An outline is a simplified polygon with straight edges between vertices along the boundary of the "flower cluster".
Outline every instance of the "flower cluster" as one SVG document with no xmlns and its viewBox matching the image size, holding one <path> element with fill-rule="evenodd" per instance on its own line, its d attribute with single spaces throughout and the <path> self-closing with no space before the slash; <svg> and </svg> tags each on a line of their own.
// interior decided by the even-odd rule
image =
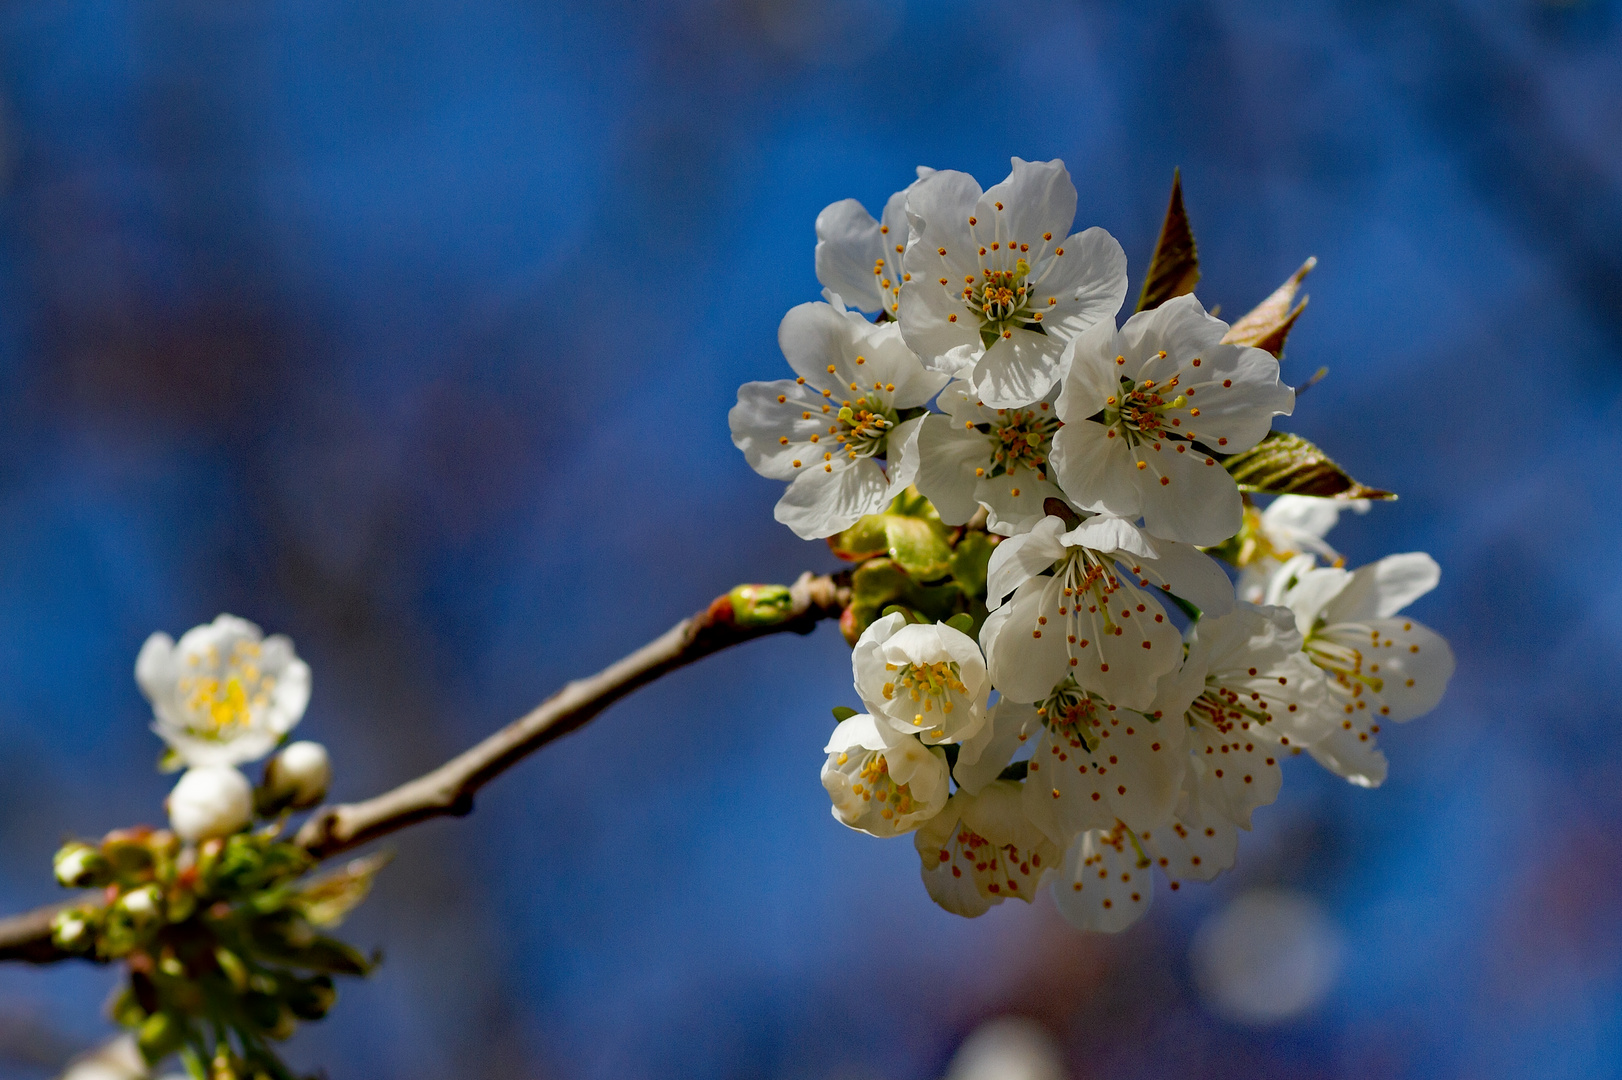
<svg viewBox="0 0 1622 1080">
<path fill-rule="evenodd" d="M 373 964 L 350 947 L 322 933 L 362 900 L 386 858 L 360 858 L 335 872 L 308 879 L 316 861 L 302 846 L 281 837 L 290 811 L 314 806 L 324 797 L 331 772 L 325 747 L 310 741 L 287 743 L 269 761 L 257 787 L 237 767 L 273 752 L 300 720 L 310 696 L 310 671 L 284 636 L 265 637 L 256 625 L 228 614 L 175 640 L 161 633 L 150 636 L 136 660 L 136 681 L 154 709 L 153 728 L 169 745 L 161 767 L 185 770 L 167 800 L 170 829 L 142 827 L 113 831 L 96 843 L 70 842 L 57 853 L 54 872 L 64 887 L 95 890 L 91 898 L 60 911 L 52 922 L 52 942 L 65 952 L 125 964 L 129 982 L 111 1006 L 114 1019 L 135 1032 L 137 1046 L 148 1064 L 179 1052 L 194 1077 L 294 1080 L 268 1043 L 290 1037 L 300 1020 L 321 1019 L 334 1001 L 333 975 L 365 975 Z"/>
<path fill-rule="evenodd" d="M 1127 289 L 1125 253 L 1104 229 L 1072 230 L 1078 196 L 1062 163 L 1014 161 L 1010 177 L 986 191 L 963 172 L 925 170 L 874 219 L 849 199 L 818 216 L 816 266 L 825 299 L 789 311 L 778 338 L 795 378 L 743 385 L 729 417 L 734 441 L 757 473 L 789 482 L 774 515 L 803 538 L 826 538 L 836 555 L 855 563 L 842 629 L 853 645 L 854 689 L 866 711 L 839 708 L 822 775 L 839 821 L 880 838 L 913 833 L 927 891 L 944 908 L 970 917 L 1050 882 L 1060 910 L 1079 928 L 1119 931 L 1147 910 L 1157 866 L 1173 890 L 1233 865 L 1238 831 L 1279 794 L 1284 759 L 1303 753 L 1356 784 L 1378 786 L 1387 767 L 1376 740 L 1384 722 L 1414 719 L 1438 703 L 1454 666 L 1447 642 L 1400 611 L 1438 583 L 1438 567 L 1426 554 L 1395 555 L 1352 572 L 1324 538 L 1343 507 L 1366 510 L 1362 489 L 1306 441 L 1272 432 L 1274 418 L 1292 413 L 1296 393 L 1281 381 L 1279 359 L 1300 275 L 1233 327 L 1208 313 L 1192 293 L 1150 297 L 1118 325 Z M 1164 235 L 1150 277 L 1170 258 Z M 1259 511 L 1252 495 L 1277 495 Z"/>
</svg>

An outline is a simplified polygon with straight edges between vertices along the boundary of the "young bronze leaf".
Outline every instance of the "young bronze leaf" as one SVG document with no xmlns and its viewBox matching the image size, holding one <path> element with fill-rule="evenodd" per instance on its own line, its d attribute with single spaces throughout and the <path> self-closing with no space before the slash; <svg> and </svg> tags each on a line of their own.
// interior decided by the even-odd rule
<svg viewBox="0 0 1622 1080">
<path fill-rule="evenodd" d="M 1364 486 L 1352 478 L 1315 445 L 1296 435 L 1273 430 L 1254 448 L 1228 457 L 1224 462 L 1225 467 L 1238 483 L 1242 491 L 1265 494 L 1292 494 L 1342 499 L 1390 500 L 1398 497 L 1393 493 Z"/>
<path fill-rule="evenodd" d="M 294 904 L 311 924 L 320 927 L 334 927 L 369 894 L 374 877 L 392 858 L 392 854 L 385 852 L 353 859 L 338 869 L 324 874 L 311 881 L 295 894 Z"/>
<path fill-rule="evenodd" d="M 1200 277 L 1196 247 L 1183 203 L 1179 172 L 1175 171 L 1167 213 L 1143 287 L 1137 307 L 1138 311 L 1150 310 L 1175 297 L 1193 292 Z"/>
<path fill-rule="evenodd" d="M 1306 306 L 1307 298 L 1303 297 L 1298 305 L 1293 303 L 1304 278 L 1316 266 L 1316 257 L 1309 257 L 1296 272 L 1259 305 L 1232 325 L 1223 342 L 1263 348 L 1277 357 L 1282 358 L 1286 338 L 1294 323 Z"/>
</svg>

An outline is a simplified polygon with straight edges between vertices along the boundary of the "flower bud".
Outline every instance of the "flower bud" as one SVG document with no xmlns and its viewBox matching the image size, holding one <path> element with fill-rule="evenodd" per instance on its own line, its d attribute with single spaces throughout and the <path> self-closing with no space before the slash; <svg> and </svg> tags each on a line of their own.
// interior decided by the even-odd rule
<svg viewBox="0 0 1622 1080">
<path fill-rule="evenodd" d="M 86 947 L 91 943 L 90 926 L 82 913 L 76 910 L 68 910 L 57 913 L 52 920 L 52 939 L 57 946 L 65 951 L 76 952 Z"/>
<path fill-rule="evenodd" d="M 172 829 L 183 839 L 194 842 L 237 832 L 252 821 L 253 803 L 251 784 L 241 772 L 230 766 L 202 766 L 188 770 L 176 785 L 167 801 Z"/>
<path fill-rule="evenodd" d="M 157 886 L 150 884 L 123 894 L 116 906 L 127 915 L 131 922 L 137 925 L 148 923 L 158 918 L 160 914 L 161 895 Z"/>
<path fill-rule="evenodd" d="M 274 756 L 266 766 L 264 781 L 257 795 L 261 807 L 304 809 L 316 805 L 325 796 L 331 777 L 329 756 L 324 746 L 314 741 L 299 741 L 289 744 Z"/>
<path fill-rule="evenodd" d="M 80 888 L 104 885 L 109 881 L 110 867 L 107 860 L 97 849 L 81 842 L 69 842 L 56 853 L 53 862 L 55 874 L 60 884 L 66 887 Z"/>
</svg>

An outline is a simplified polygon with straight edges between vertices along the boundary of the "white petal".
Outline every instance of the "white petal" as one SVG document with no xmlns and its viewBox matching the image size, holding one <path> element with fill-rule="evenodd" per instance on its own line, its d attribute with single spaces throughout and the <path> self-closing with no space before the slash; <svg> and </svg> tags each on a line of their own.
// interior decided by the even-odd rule
<svg viewBox="0 0 1622 1080">
<path fill-rule="evenodd" d="M 1046 500 L 1052 498 L 1063 499 L 1063 493 L 1057 485 L 1042 479 L 1031 469 L 1017 466 L 1002 476 L 979 478 L 975 488 L 975 498 L 988 509 L 987 531 L 1006 536 L 1018 535 L 1030 530 L 1046 516 Z"/>
<path fill-rule="evenodd" d="M 1064 530 L 1063 520 L 1053 517 L 1044 517 L 1030 532 L 1005 539 L 992 551 L 987 570 L 987 606 L 995 610 L 1009 594 L 1034 577 L 1051 569 L 1055 561 L 1065 555 L 1065 546 L 1058 537 Z"/>
<path fill-rule="evenodd" d="M 1204 546 L 1217 545 L 1238 532 L 1243 522 L 1242 501 L 1235 481 L 1215 458 L 1181 441 L 1161 440 L 1137 444 L 1128 455 L 1131 478 L 1137 485 L 1146 530 L 1158 537 Z"/>
<path fill-rule="evenodd" d="M 1204 723 L 1196 723 L 1189 736 L 1199 803 L 1241 828 L 1250 829 L 1253 808 L 1273 803 L 1283 782 L 1279 761 L 1284 751 L 1275 742 L 1261 739 L 1256 733 L 1235 728 L 1224 734 Z"/>
<path fill-rule="evenodd" d="M 167 697 L 173 690 L 173 684 L 178 675 L 175 664 L 175 643 L 169 635 L 161 632 L 155 632 L 146 639 L 138 655 L 135 668 L 135 677 L 140 688 L 149 701 L 155 704 L 159 697 Z"/>
<path fill-rule="evenodd" d="M 885 506 L 914 481 L 921 463 L 921 456 L 918 449 L 918 440 L 925 417 L 919 416 L 898 425 L 889 432 L 886 442 L 886 450 L 888 467 L 886 492 L 880 501 Z"/>
<path fill-rule="evenodd" d="M 1054 611 L 1058 601 L 1045 598 L 1045 593 L 1059 591 L 1052 578 L 1038 578 L 1027 582 L 1017 590 L 1011 602 L 992 614 L 982 628 L 981 641 L 987 657 L 992 683 L 1007 697 L 1018 702 L 1035 702 L 1046 698 L 1067 673 L 1069 657 L 1063 624 Z M 1038 619 L 1046 611 L 1053 630 L 1039 629 Z"/>
<path fill-rule="evenodd" d="M 1322 611 L 1322 618 L 1331 623 L 1355 622 L 1373 618 L 1384 618 L 1395 615 L 1410 603 L 1434 589 L 1440 578 L 1439 566 L 1427 553 L 1416 552 L 1392 555 L 1356 570 L 1347 584 Z"/>
<path fill-rule="evenodd" d="M 1048 334 L 1063 342 L 1088 332 L 1096 326 L 1106 327 L 1111 338 L 1115 328 L 1114 320 L 1122 305 L 1127 289 L 1127 258 L 1118 241 L 1103 228 L 1093 227 L 1070 236 L 1056 248 L 1065 252 L 1035 266 L 1032 287 L 1043 300 L 1050 297 L 1058 302 L 1044 311 L 1043 325 Z"/>
<path fill-rule="evenodd" d="M 1119 384 L 1116 368 L 1116 330 L 1112 319 L 1105 319 L 1094 324 L 1067 343 L 1060 361 L 1066 372 L 1056 406 L 1058 416 L 1067 424 L 1083 421 L 1104 409 L 1108 398 L 1118 392 Z"/>
<path fill-rule="evenodd" d="M 1011 329 L 981 355 L 973 371 L 972 378 L 976 393 L 987 406 L 993 408 L 1017 408 L 1036 402 L 1048 394 L 1061 375 L 1060 357 L 1065 343 L 1050 334 L 1039 334 L 1023 329 Z"/>
<path fill-rule="evenodd" d="M 1369 728 L 1371 723 L 1366 712 L 1359 712 L 1352 716 L 1348 716 L 1334 726 L 1329 736 L 1313 744 L 1307 750 L 1323 767 L 1361 787 L 1372 788 L 1381 786 L 1387 774 L 1387 762 Z"/>
<path fill-rule="evenodd" d="M 1076 213 L 1077 193 L 1063 161 L 1030 162 L 1014 157 L 1009 177 L 986 191 L 976 205 L 981 238 L 1027 243 L 1037 249 L 1044 233 L 1062 237 L 1069 231 Z"/>
<path fill-rule="evenodd" d="M 817 217 L 815 227 L 818 240 L 815 250 L 815 264 L 818 281 L 856 308 L 870 312 L 879 310 L 883 303 L 873 265 L 883 252 L 878 223 L 856 199 L 846 199 L 826 207 Z"/>
<path fill-rule="evenodd" d="M 1119 554 L 1129 557 L 1134 556 L 1153 559 L 1158 555 L 1153 541 L 1127 519 L 1110 514 L 1099 514 L 1087 519 L 1061 538 L 1066 546 L 1085 547 L 1104 554 Z"/>
<path fill-rule="evenodd" d="M 987 435 L 977 430 L 967 429 L 947 416 L 935 414 L 924 418 L 918 437 L 918 448 L 921 460 L 915 482 L 918 489 L 935 507 L 943 522 L 949 525 L 960 525 L 969 520 L 979 508 L 975 493 L 978 480 L 975 473 L 987 460 Z"/>
<path fill-rule="evenodd" d="M 986 785 L 976 796 L 960 790 L 937 817 L 919 829 L 914 842 L 921 858 L 923 879 L 932 899 L 949 911 L 972 918 L 1008 897 L 1030 901 L 1043 875 L 1058 861 L 1058 851 L 1024 815 L 1021 805 L 1021 787 L 1017 782 L 997 780 Z"/>
<path fill-rule="evenodd" d="M 1039 726 L 1034 705 L 1016 703 L 1005 699 L 989 710 L 986 723 L 979 733 L 962 743 L 952 776 L 963 790 L 976 794 L 999 775 L 1022 743 L 1027 731 L 1033 731 Z"/>
<path fill-rule="evenodd" d="M 923 405 L 937 394 L 949 381 L 949 375 L 926 369 L 902 338 L 899 328 L 893 322 L 875 326 L 863 322 L 860 336 L 851 347 L 854 353 L 850 368 L 859 391 L 865 394 L 884 386 L 895 407 L 904 409 Z M 843 389 L 855 394 L 847 381 Z"/>
<path fill-rule="evenodd" d="M 1216 561 L 1192 545 L 1169 541 L 1157 541 L 1155 558 L 1132 562 L 1131 569 L 1143 579 L 1160 586 L 1199 608 L 1205 617 L 1220 618 L 1233 610 L 1235 597 L 1234 586 Z"/>
<path fill-rule="evenodd" d="M 1053 881 L 1052 889 L 1057 906 L 1067 921 L 1079 929 L 1113 933 L 1123 930 L 1138 920 L 1148 908 L 1152 895 L 1151 863 L 1123 826 L 1109 831 L 1093 830 L 1080 834 L 1066 852 L 1061 866 Z"/>
<path fill-rule="evenodd" d="M 1234 864 L 1237 845 L 1237 826 L 1221 817 L 1209 814 L 1200 809 L 1185 788 L 1172 822 L 1167 826 L 1141 832 L 1139 836 L 1154 863 L 1168 877 L 1172 890 L 1177 890 L 1182 879 L 1210 880 Z"/>
<path fill-rule="evenodd" d="M 774 509 L 774 517 L 804 539 L 821 539 L 846 529 L 861 516 L 881 511 L 888 501 L 889 483 L 883 471 L 869 458 L 841 465 L 838 458 L 831 462 L 807 462 L 805 470 L 788 488 Z M 824 465 L 833 465 L 832 471 L 826 471 Z"/>
<path fill-rule="evenodd" d="M 1275 574 L 1269 585 L 1267 603 L 1287 606 L 1295 615 L 1298 630 L 1304 636 L 1310 633 L 1328 606 L 1350 583 L 1353 574 L 1340 568 L 1313 568 L 1313 556 L 1303 555 L 1287 561 Z"/>
<path fill-rule="evenodd" d="M 823 451 L 810 442 L 812 435 L 825 439 L 831 418 L 822 411 L 824 400 L 821 395 L 791 380 L 743 383 L 738 392 L 738 403 L 729 411 L 728 418 L 734 444 L 743 452 L 749 465 L 758 473 L 771 479 L 791 480 L 803 470 L 793 467 L 792 461 L 821 460 Z"/>
<path fill-rule="evenodd" d="M 1068 419 L 1053 437 L 1052 452 L 1053 470 L 1059 485 L 1077 506 L 1088 511 L 1106 512 L 1125 518 L 1135 518 L 1142 513 L 1142 498 L 1132 471 L 1134 464 L 1129 446 L 1109 428 L 1088 419 Z"/>
<path fill-rule="evenodd" d="M 1445 691 L 1455 667 L 1455 660 L 1448 642 L 1428 627 L 1410 619 L 1398 617 L 1365 621 L 1355 627 L 1331 626 L 1320 635 L 1361 650 L 1366 673 L 1379 680 L 1377 694 L 1381 704 L 1373 708 L 1382 718 L 1400 722 L 1417 718 L 1435 708 Z"/>
</svg>

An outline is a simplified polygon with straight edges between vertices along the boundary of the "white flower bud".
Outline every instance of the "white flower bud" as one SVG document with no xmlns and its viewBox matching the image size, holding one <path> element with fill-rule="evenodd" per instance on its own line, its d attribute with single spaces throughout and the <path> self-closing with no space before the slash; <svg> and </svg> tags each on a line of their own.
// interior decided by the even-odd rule
<svg viewBox="0 0 1622 1080">
<path fill-rule="evenodd" d="M 53 938 L 56 944 L 62 948 L 72 950 L 77 948 L 84 940 L 89 927 L 85 919 L 76 912 L 69 911 L 60 913 L 53 919 Z"/>
<path fill-rule="evenodd" d="M 290 744 L 273 757 L 266 767 L 263 794 L 271 804 L 301 809 L 316 805 L 325 796 L 331 775 L 329 756 L 324 746 L 314 741 L 298 741 Z"/>
<path fill-rule="evenodd" d="M 189 769 L 175 786 L 167 801 L 171 827 L 184 840 L 194 842 L 214 837 L 223 837 L 240 830 L 252 821 L 253 805 L 251 784 L 239 770 L 228 766 L 205 766 Z"/>
<path fill-rule="evenodd" d="M 99 851 L 85 844 L 72 843 L 63 847 L 57 854 L 54 861 L 55 874 L 60 884 L 66 887 L 85 887 L 101 883 L 98 879 L 102 878 L 107 869 L 106 861 Z"/>
<path fill-rule="evenodd" d="M 148 885 L 127 893 L 117 902 L 135 923 L 145 923 L 158 916 L 160 895 L 156 885 Z"/>
</svg>

